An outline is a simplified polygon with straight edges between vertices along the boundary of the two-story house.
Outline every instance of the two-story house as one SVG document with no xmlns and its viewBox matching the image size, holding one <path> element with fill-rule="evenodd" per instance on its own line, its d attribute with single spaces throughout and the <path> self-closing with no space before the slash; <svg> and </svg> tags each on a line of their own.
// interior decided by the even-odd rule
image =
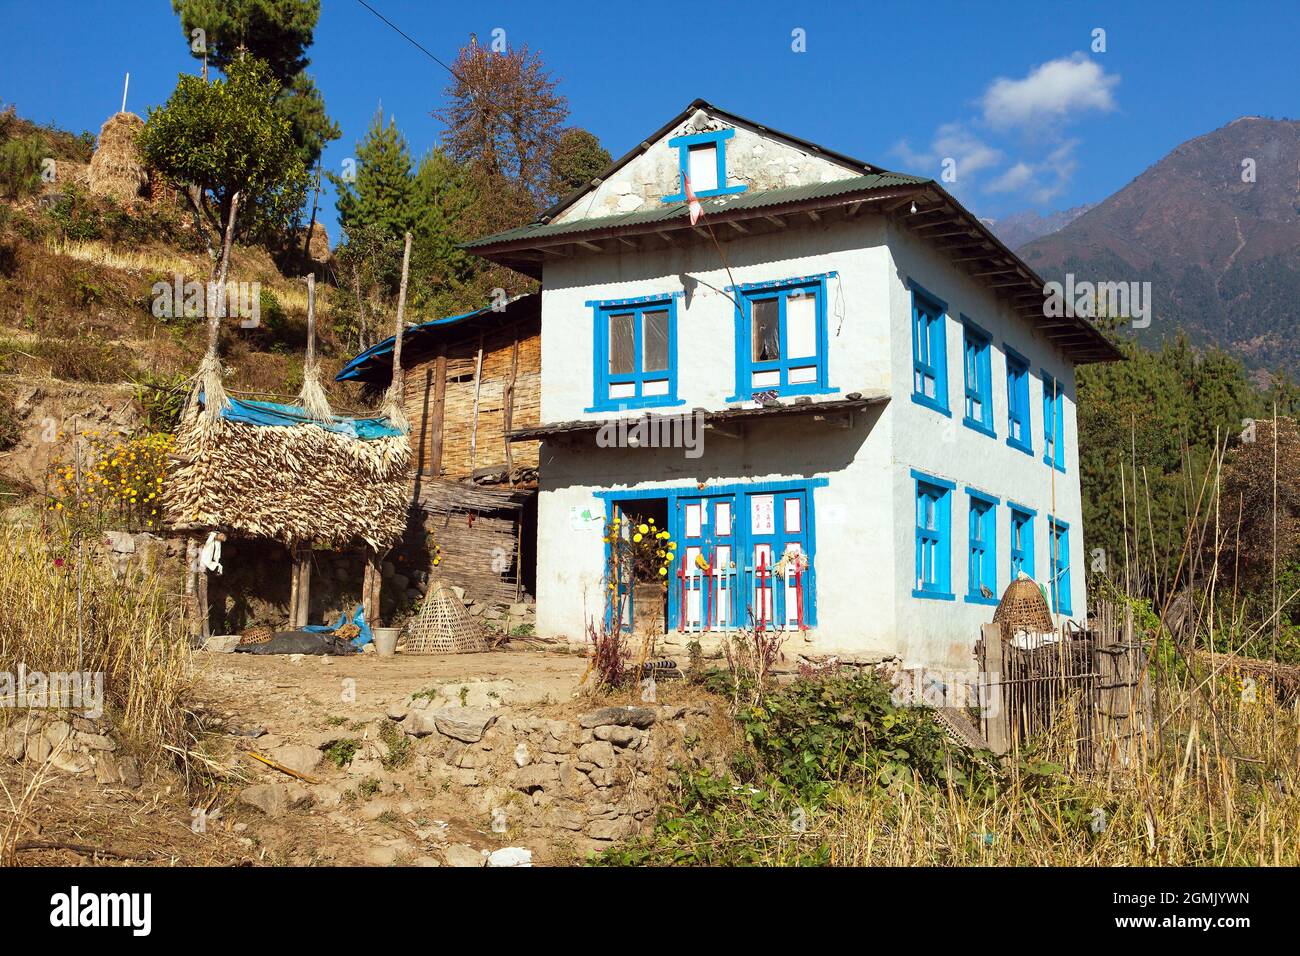
<svg viewBox="0 0 1300 956">
<path fill-rule="evenodd" d="M 1074 396 L 1076 365 L 1119 357 L 1107 340 L 1083 319 L 1044 317 L 1042 280 L 935 182 L 884 170 L 696 101 L 585 187 L 556 204 L 532 224 L 468 244 L 474 252 L 541 280 L 541 425 L 514 431 L 517 440 L 541 440 L 537 568 L 538 631 L 581 639 L 589 621 L 601 621 L 609 588 L 604 522 L 616 514 L 668 529 L 679 548 L 663 608 L 669 633 L 681 635 L 753 622 L 793 631 L 788 649 L 803 653 L 897 654 L 909 665 L 969 669 L 972 644 L 1010 580 L 1023 572 L 1043 585 L 1060 620 L 1085 618 L 1086 597 Z M 608 421 L 648 413 L 688 416 L 673 442 L 608 428 Z M 693 225 L 684 188 L 687 178 L 704 215 Z"/>
</svg>

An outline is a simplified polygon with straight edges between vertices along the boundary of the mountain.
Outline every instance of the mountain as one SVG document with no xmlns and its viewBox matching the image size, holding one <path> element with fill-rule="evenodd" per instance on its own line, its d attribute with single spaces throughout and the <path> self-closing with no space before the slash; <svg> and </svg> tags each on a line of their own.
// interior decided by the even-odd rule
<svg viewBox="0 0 1300 956">
<path fill-rule="evenodd" d="M 1300 175 L 1300 121 L 1245 117 L 1184 143 L 1110 197 L 1057 232 L 1036 239 L 1017 251 L 1049 281 L 1073 272 L 1076 281 L 1149 281 L 1155 308 L 1151 327 L 1137 334 L 1145 341 L 1157 341 L 1183 327 L 1195 343 L 1217 345 L 1237 355 L 1252 369 L 1297 369 L 1300 365 Z"/>
<path fill-rule="evenodd" d="M 1050 213 L 1046 216 L 1040 216 L 1035 209 L 1013 214 L 997 220 L 984 220 L 1002 242 L 1010 248 L 1015 249 L 1036 239 L 1059 231 L 1092 208 L 1091 204 L 1084 204 L 1068 209 Z"/>
</svg>

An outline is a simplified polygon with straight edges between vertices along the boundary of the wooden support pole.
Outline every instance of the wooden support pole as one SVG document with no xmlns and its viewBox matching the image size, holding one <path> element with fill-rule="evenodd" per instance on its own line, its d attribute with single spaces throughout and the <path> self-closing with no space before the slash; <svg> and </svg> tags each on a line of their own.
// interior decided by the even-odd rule
<svg viewBox="0 0 1300 956">
<path fill-rule="evenodd" d="M 446 347 L 442 344 L 439 348 L 434 365 L 433 400 L 429 416 L 429 425 L 430 439 L 428 473 L 435 478 L 440 477 L 442 469 L 444 417 L 447 371 L 447 358 Z"/>
<path fill-rule="evenodd" d="M 412 236 L 411 232 L 406 232 L 396 321 L 396 327 L 394 336 L 392 380 L 392 392 L 395 401 L 400 405 L 402 400 L 404 383 L 404 376 L 401 362 L 404 327 L 404 313 L 407 293 Z"/>
<path fill-rule="evenodd" d="M 991 750 L 996 754 L 1005 754 L 1010 748 L 1010 734 L 1008 688 L 1005 682 L 1004 650 L 1001 625 L 989 623 L 982 626 L 981 680 L 982 730 Z"/>
<path fill-rule="evenodd" d="M 184 597 L 183 606 L 188 619 L 188 632 L 192 642 L 197 644 L 202 632 L 202 625 L 197 593 L 198 545 L 193 535 L 186 535 L 186 542 L 184 559 Z"/>
<path fill-rule="evenodd" d="M 294 628 L 302 628 L 310 623 L 310 593 L 312 554 L 310 547 L 303 547 L 296 552 L 294 568 L 297 600 L 294 613 L 294 617 L 291 623 Z"/>
<path fill-rule="evenodd" d="M 363 602 L 366 624 L 371 627 L 380 626 L 382 573 L 381 568 L 383 558 L 376 552 L 368 552 L 365 579 L 363 583 Z"/>
<path fill-rule="evenodd" d="M 298 571 L 297 557 L 298 551 L 296 546 L 289 548 L 290 560 L 290 594 L 288 603 L 287 622 L 288 629 L 293 629 L 297 627 L 297 611 L 299 603 L 299 595 L 300 579 Z"/>
<path fill-rule="evenodd" d="M 512 426 L 514 401 L 519 359 L 519 347 L 518 328 L 516 328 L 512 348 L 510 377 L 505 389 L 503 406 L 503 441 L 507 478 L 513 486 L 513 471 L 512 444 L 509 436 Z"/>
</svg>

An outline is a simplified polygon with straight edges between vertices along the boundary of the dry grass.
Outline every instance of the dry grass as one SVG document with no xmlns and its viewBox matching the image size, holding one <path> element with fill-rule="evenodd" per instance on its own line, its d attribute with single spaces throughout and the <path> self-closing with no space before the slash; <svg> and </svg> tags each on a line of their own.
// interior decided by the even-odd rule
<svg viewBox="0 0 1300 956">
<path fill-rule="evenodd" d="M 153 273 L 171 274 L 178 273 L 187 276 L 207 274 L 208 266 L 202 258 L 197 256 L 184 258 L 153 249 L 121 249 L 100 241 L 80 241 L 49 239 L 46 243 L 46 250 L 53 254 L 114 269 Z"/>
<path fill-rule="evenodd" d="M 191 652 L 181 629 L 178 609 L 160 568 L 131 566 L 117 580 L 103 559 L 94 557 L 90 546 L 84 544 L 79 576 L 76 549 L 57 532 L 0 523 L 0 660 L 11 669 L 21 662 L 28 671 L 103 673 L 105 710 L 127 737 L 158 754 L 164 746 L 187 744 L 184 702 L 194 678 Z M 78 613 L 78 577 L 81 581 Z"/>
</svg>

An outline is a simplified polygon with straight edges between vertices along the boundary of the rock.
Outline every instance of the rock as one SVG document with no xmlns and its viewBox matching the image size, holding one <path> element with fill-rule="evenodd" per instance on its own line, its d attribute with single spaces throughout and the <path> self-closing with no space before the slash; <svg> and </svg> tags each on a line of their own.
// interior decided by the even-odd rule
<svg viewBox="0 0 1300 956">
<path fill-rule="evenodd" d="M 204 642 L 203 649 L 210 652 L 217 653 L 232 653 L 239 644 L 240 640 L 240 635 L 215 635 L 210 637 Z"/>
<path fill-rule="evenodd" d="M 604 841 L 612 841 L 626 838 L 632 835 L 636 829 L 635 821 L 625 817 L 611 820 L 596 820 L 588 825 L 585 832 L 592 839 Z"/>
<path fill-rule="evenodd" d="M 452 844 L 445 848 L 443 852 L 448 865 L 454 867 L 484 867 L 486 860 L 482 852 L 465 844 Z"/>
<path fill-rule="evenodd" d="M 526 743 L 520 742 L 516 747 L 513 754 L 513 758 L 517 766 L 521 768 L 526 766 L 531 759 L 528 747 Z"/>
<path fill-rule="evenodd" d="M 446 736 L 472 744 L 481 740 L 488 727 L 496 721 L 498 715 L 486 709 L 463 707 L 450 707 L 432 711 L 435 726 L 438 731 Z"/>
<path fill-rule="evenodd" d="M 552 807 L 548 813 L 546 818 L 548 825 L 554 828 L 577 832 L 582 830 L 586 823 L 585 819 L 582 813 L 576 810 L 562 807 Z"/>
<path fill-rule="evenodd" d="M 607 741 L 596 741 L 582 746 L 577 753 L 580 761 L 591 764 L 603 769 L 607 769 L 615 764 L 616 756 L 613 745 Z"/>
<path fill-rule="evenodd" d="M 412 709 L 402 724 L 402 728 L 408 735 L 420 738 L 428 736 L 437 730 L 436 724 L 435 711 L 424 709 Z"/>
<path fill-rule="evenodd" d="M 657 714 L 649 708 L 626 706 L 628 707 L 606 707 L 583 714 L 579 717 L 580 727 L 588 729 L 609 725 L 630 726 L 641 729 L 647 728 L 654 724 Z"/>
<path fill-rule="evenodd" d="M 27 736 L 24 758 L 30 763 L 43 764 L 49 757 L 52 749 L 43 732 Z"/>
<path fill-rule="evenodd" d="M 74 745 L 80 748 L 98 751 L 113 751 L 117 749 L 117 745 L 115 741 L 105 735 L 75 731 L 72 734 Z"/>
<path fill-rule="evenodd" d="M 357 755 L 352 759 L 347 768 L 347 774 L 355 776 L 379 778 L 383 774 L 385 769 L 379 759 L 367 756 Z"/>
<path fill-rule="evenodd" d="M 276 817 L 310 800 L 310 793 L 304 788 L 296 785 L 274 784 L 263 784 L 246 788 L 239 793 L 238 798 L 239 802 L 260 810 L 268 816 Z"/>
<path fill-rule="evenodd" d="M 363 819 L 372 821 L 384 814 L 395 810 L 395 805 L 391 799 L 383 798 L 378 798 L 370 801 L 361 807 L 359 814 Z"/>
<path fill-rule="evenodd" d="M 492 852 L 487 858 L 486 867 L 532 867 L 532 850 L 516 847 L 507 847 Z"/>
<path fill-rule="evenodd" d="M 525 603 L 514 603 L 509 606 L 508 611 L 509 615 L 515 617 L 524 617 L 533 613 L 532 605 Z"/>
<path fill-rule="evenodd" d="M 136 550 L 136 542 L 134 537 L 131 533 L 123 531 L 110 531 L 105 532 L 104 536 L 107 544 L 114 553 L 123 554 L 134 554 Z"/>
<path fill-rule="evenodd" d="M 64 748 L 60 748 L 52 753 L 50 761 L 53 766 L 68 773 L 79 774 L 90 771 L 94 766 L 91 757 L 87 754 Z"/>
<path fill-rule="evenodd" d="M 300 744 L 290 744 L 278 748 L 267 754 L 270 758 L 290 769 L 305 775 L 310 775 L 320 764 L 323 759 L 323 755 L 317 747 Z"/>
<path fill-rule="evenodd" d="M 71 726 L 67 721 L 57 720 L 50 723 L 45 729 L 43 735 L 52 748 L 57 748 L 74 732 Z"/>
<path fill-rule="evenodd" d="M 141 778 L 135 757 L 117 758 L 117 763 L 121 784 L 129 789 L 138 789 L 141 785 Z M 103 759 L 108 754 L 101 754 L 98 759 Z"/>
<path fill-rule="evenodd" d="M 404 721 L 407 714 L 411 713 L 411 705 L 406 701 L 395 701 L 394 704 L 389 704 L 389 708 L 385 712 L 390 721 Z"/>
<path fill-rule="evenodd" d="M 397 860 L 399 853 L 396 848 L 389 846 L 372 846 L 366 852 L 365 857 L 368 864 L 374 866 L 392 866 Z"/>
<path fill-rule="evenodd" d="M 548 764 L 537 764 L 523 767 L 516 771 L 514 777 L 514 785 L 516 789 L 526 793 L 531 793 L 538 790 L 549 790 L 557 788 L 560 783 L 560 773 L 556 766 Z"/>
<path fill-rule="evenodd" d="M 639 742 L 642 736 L 640 732 L 634 728 L 617 725 L 608 725 L 595 728 L 594 734 L 597 739 L 611 742 L 616 746 L 624 748 L 631 746 Z"/>
</svg>

